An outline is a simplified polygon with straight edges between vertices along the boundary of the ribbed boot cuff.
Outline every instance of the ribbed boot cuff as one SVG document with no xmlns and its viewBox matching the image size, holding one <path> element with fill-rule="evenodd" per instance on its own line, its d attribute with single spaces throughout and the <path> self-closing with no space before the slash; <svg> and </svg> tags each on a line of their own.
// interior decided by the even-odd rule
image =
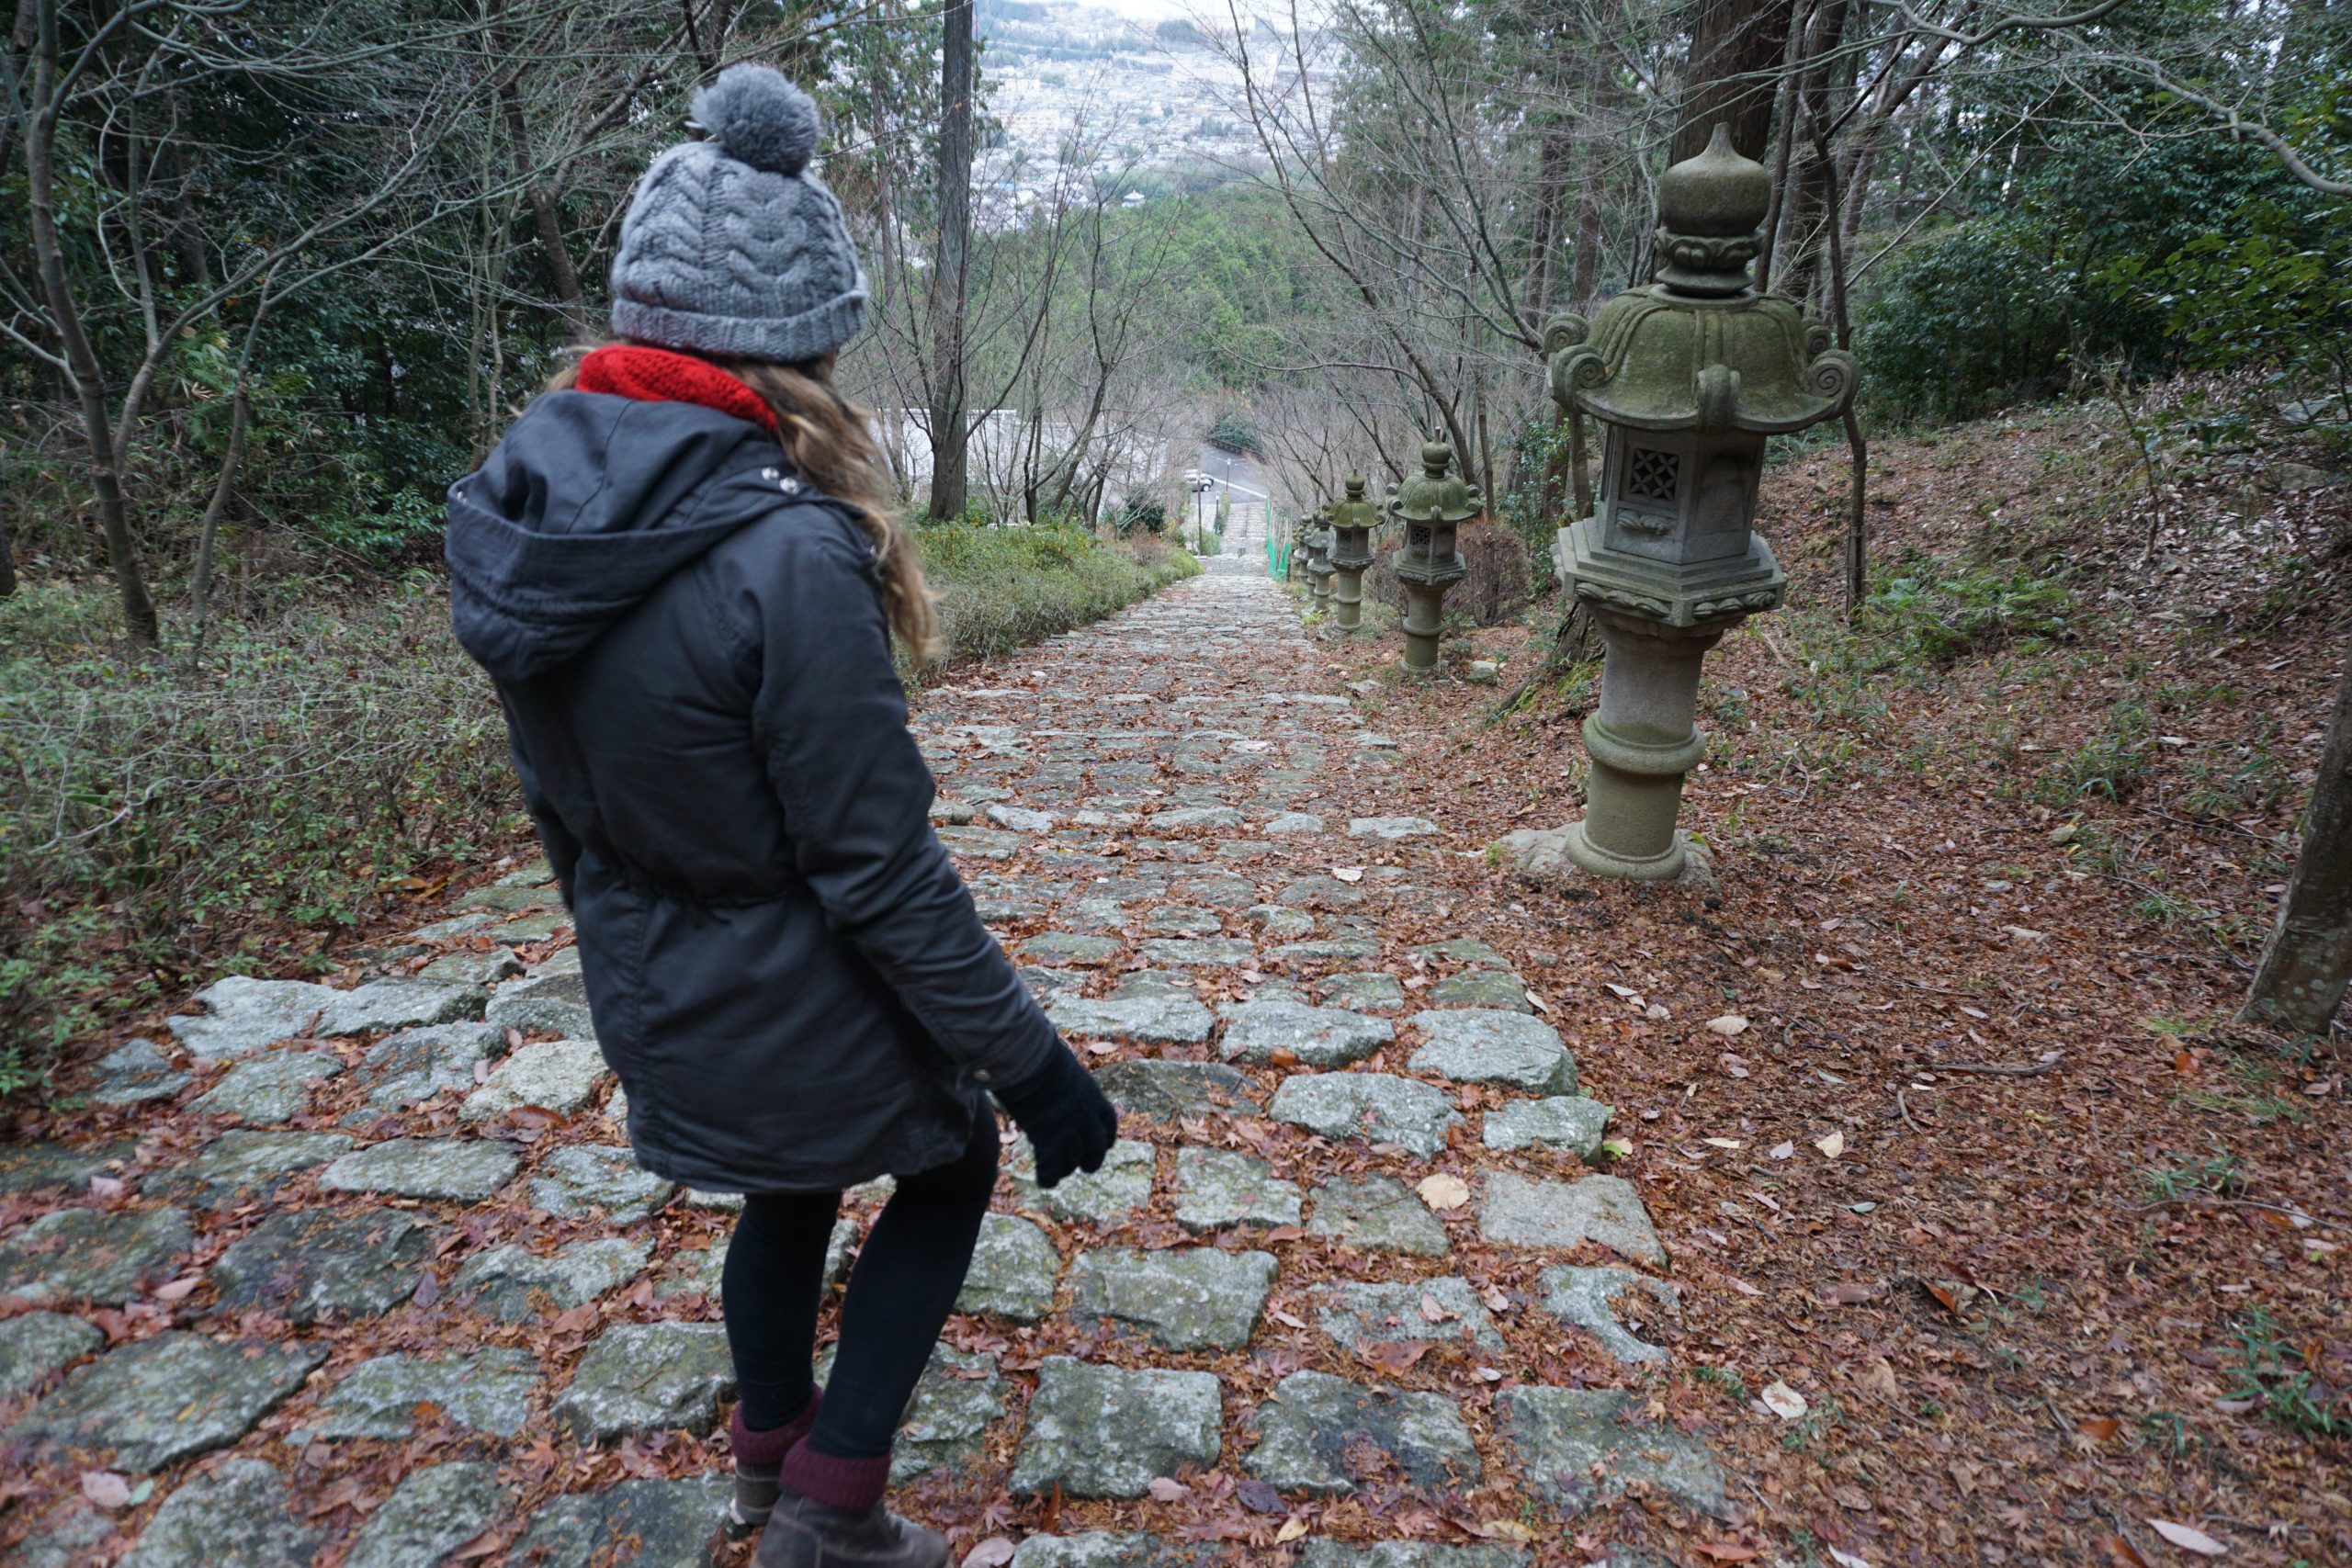
<svg viewBox="0 0 2352 1568">
<path fill-rule="evenodd" d="M 793 1447 L 784 1460 L 779 1479 L 786 1490 L 844 1512 L 864 1512 L 880 1503 L 886 1489 L 890 1461 L 888 1454 L 871 1458 L 844 1458 L 819 1452 L 805 1438 Z"/>
<path fill-rule="evenodd" d="M 731 1453 L 739 1462 L 761 1466 L 780 1465 L 793 1446 L 804 1438 L 814 1426 L 821 1401 L 821 1392 L 812 1388 L 807 1405 L 782 1427 L 758 1431 L 747 1426 L 743 1406 L 739 1403 L 730 1416 L 729 1432 Z"/>
</svg>

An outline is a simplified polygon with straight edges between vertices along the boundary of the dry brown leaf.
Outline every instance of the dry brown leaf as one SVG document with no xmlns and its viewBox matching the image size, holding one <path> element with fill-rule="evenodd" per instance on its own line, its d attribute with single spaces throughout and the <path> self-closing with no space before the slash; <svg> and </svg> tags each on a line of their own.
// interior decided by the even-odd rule
<svg viewBox="0 0 2352 1568">
<path fill-rule="evenodd" d="M 2182 1549 L 2200 1555 L 2215 1557 L 2226 1554 L 2228 1548 L 2222 1542 L 2195 1528 L 2153 1517 L 2146 1520 L 2149 1526 L 2169 1542 Z"/>
<path fill-rule="evenodd" d="M 1469 1201 L 1471 1194 L 1468 1185 L 1458 1177 L 1441 1173 L 1425 1178 L 1416 1189 L 1427 1207 L 1438 1212 L 1448 1212 L 1461 1208 Z"/>
</svg>

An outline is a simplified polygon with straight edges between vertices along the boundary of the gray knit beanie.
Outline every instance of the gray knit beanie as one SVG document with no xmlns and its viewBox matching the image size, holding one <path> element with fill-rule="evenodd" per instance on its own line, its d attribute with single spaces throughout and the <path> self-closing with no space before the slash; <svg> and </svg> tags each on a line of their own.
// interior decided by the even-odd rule
<svg viewBox="0 0 2352 1568">
<path fill-rule="evenodd" d="M 820 117 L 811 98 L 772 68 L 739 62 L 695 94 L 691 113 L 708 138 L 667 150 L 646 171 L 624 219 L 612 275 L 612 327 L 622 337 L 682 350 L 775 362 L 811 360 L 837 348 L 861 327 L 868 290 L 837 198 L 807 166 L 817 142 Z"/>
</svg>

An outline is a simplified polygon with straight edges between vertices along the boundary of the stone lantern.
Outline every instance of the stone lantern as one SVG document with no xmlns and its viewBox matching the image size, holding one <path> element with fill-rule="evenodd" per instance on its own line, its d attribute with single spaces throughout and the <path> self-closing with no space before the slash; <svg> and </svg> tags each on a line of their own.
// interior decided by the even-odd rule
<svg viewBox="0 0 2352 1568">
<path fill-rule="evenodd" d="M 1312 514 L 1306 521 L 1304 539 L 1306 554 L 1306 570 L 1310 581 L 1310 610 L 1321 615 L 1329 609 L 1331 581 L 1335 571 L 1330 560 L 1331 531 L 1328 525 L 1328 507 Z"/>
<path fill-rule="evenodd" d="M 1404 523 L 1404 539 L 1393 560 L 1407 596 L 1405 669 L 1426 672 L 1436 667 L 1444 592 L 1466 574 L 1467 568 L 1456 547 L 1459 525 L 1480 514 L 1482 499 L 1461 477 L 1452 474 L 1453 449 L 1442 442 L 1431 442 L 1423 446 L 1423 472 L 1405 479 L 1389 502 L 1388 511 Z"/>
<path fill-rule="evenodd" d="M 1363 573 L 1373 564 L 1371 533 L 1378 520 L 1378 506 L 1365 498 L 1365 480 L 1358 475 L 1346 479 L 1345 499 L 1331 509 L 1330 523 L 1333 540 L 1329 559 L 1336 577 L 1334 625 L 1343 632 L 1352 632 L 1361 626 Z"/>
<path fill-rule="evenodd" d="M 1657 282 L 1611 299 L 1590 324 L 1565 316 L 1546 328 L 1550 386 L 1556 403 L 1597 418 L 1604 431 L 1600 489 L 1593 513 L 1559 531 L 1553 553 L 1561 577 L 1600 627 L 1606 650 L 1599 708 L 1582 727 L 1590 765 L 1586 818 L 1555 831 L 1512 835 L 1519 864 L 1535 874 L 1574 868 L 1606 875 L 1668 881 L 1684 874 L 1691 853 L 1676 824 L 1684 777 L 1706 751 L 1694 721 L 1702 656 L 1741 619 L 1779 604 L 1787 582 L 1768 545 L 1751 530 L 1767 439 L 1840 416 L 1852 397 L 1859 371 L 1852 356 L 1833 348 L 1829 328 L 1789 300 L 1757 294 L 1748 272 L 1771 193 L 1768 172 L 1733 150 L 1721 126 L 1703 152 L 1666 171 L 1658 187 Z"/>
</svg>

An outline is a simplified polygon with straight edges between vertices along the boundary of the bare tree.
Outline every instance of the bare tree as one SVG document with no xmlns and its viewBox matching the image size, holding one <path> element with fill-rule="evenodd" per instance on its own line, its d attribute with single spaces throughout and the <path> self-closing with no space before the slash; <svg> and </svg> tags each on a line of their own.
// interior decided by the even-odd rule
<svg viewBox="0 0 2352 1568">
<path fill-rule="evenodd" d="M 941 71 L 942 116 L 938 157 L 937 226 L 930 288 L 933 362 L 930 433 L 933 446 L 929 509 L 934 519 L 961 517 L 967 502 L 968 430 L 966 396 L 967 266 L 969 248 L 974 107 L 973 0 L 947 0 Z"/>
</svg>

